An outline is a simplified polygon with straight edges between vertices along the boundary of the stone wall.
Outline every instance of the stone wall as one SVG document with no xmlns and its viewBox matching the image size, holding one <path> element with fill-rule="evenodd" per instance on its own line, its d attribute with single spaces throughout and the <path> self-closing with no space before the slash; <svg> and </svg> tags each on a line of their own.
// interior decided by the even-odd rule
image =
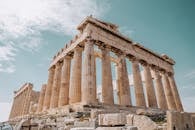
<svg viewBox="0 0 195 130">
<path fill-rule="evenodd" d="M 180 114 L 180 112 L 172 111 L 167 111 L 167 126 L 168 130 L 193 130 L 195 129 L 193 121 L 193 118 L 190 113 L 181 112 Z"/>
<path fill-rule="evenodd" d="M 13 119 L 17 117 L 23 116 L 29 114 L 30 104 L 31 102 L 36 103 L 38 102 L 39 94 L 40 93 L 35 91 L 31 88 L 33 88 L 33 84 L 29 83 L 25 83 L 19 90 L 15 92 L 15 96 L 14 97 L 12 106 L 9 118 L 9 120 Z"/>
</svg>

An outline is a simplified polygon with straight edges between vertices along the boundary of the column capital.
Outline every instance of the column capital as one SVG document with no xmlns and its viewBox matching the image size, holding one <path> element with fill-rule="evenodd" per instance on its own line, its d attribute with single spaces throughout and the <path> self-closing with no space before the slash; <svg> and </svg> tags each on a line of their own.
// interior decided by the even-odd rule
<svg viewBox="0 0 195 130">
<path fill-rule="evenodd" d="M 122 52 L 119 52 L 115 54 L 117 55 L 119 59 L 122 59 L 126 57 L 126 54 Z"/>
<path fill-rule="evenodd" d="M 147 61 L 143 60 L 139 60 L 141 65 L 145 67 L 147 67 L 149 64 L 148 65 Z"/>
<path fill-rule="evenodd" d="M 160 67 L 157 66 L 152 64 L 153 65 L 150 65 L 152 70 L 156 72 L 160 72 L 161 68 L 160 70 Z"/>
<path fill-rule="evenodd" d="M 110 51 L 111 50 L 111 46 L 104 44 L 101 45 L 97 47 L 102 50 L 106 50 Z"/>
<path fill-rule="evenodd" d="M 95 40 L 91 38 L 93 37 L 89 36 L 87 38 L 86 36 L 85 43 L 88 43 L 86 44 L 90 43 L 89 44 L 94 43 L 95 43 Z"/>
<path fill-rule="evenodd" d="M 134 63 L 138 63 L 139 62 L 139 58 L 138 60 L 135 56 L 131 56 L 127 58 L 129 59 L 129 60 Z"/>
<path fill-rule="evenodd" d="M 56 67 L 61 67 L 63 62 L 61 61 L 57 62 L 56 65 L 55 63 Z"/>
<path fill-rule="evenodd" d="M 174 77 L 174 73 L 170 72 L 167 72 L 168 76 L 172 77 L 173 75 Z"/>
<path fill-rule="evenodd" d="M 71 59 L 73 57 L 70 55 L 66 55 L 65 54 L 64 59 Z"/>
</svg>

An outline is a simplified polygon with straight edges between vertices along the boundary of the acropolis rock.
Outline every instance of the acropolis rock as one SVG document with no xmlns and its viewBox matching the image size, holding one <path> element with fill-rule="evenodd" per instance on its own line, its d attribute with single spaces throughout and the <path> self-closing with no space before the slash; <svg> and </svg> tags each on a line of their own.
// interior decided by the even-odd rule
<svg viewBox="0 0 195 130">
<path fill-rule="evenodd" d="M 53 58 L 48 69 L 48 78 L 47 83 L 43 83 L 39 93 L 32 91 L 32 84 L 28 83 L 15 92 L 13 103 L 8 123 L 16 130 L 25 130 L 29 129 L 38 130 L 195 130 L 194 117 L 189 113 L 184 112 L 182 104 L 174 77 L 174 67 L 175 61 L 166 55 L 160 55 L 154 52 L 120 33 L 117 25 L 102 21 L 91 16 L 88 16 L 80 23 L 77 28 L 79 32 L 70 42 L 65 44 L 63 48 L 59 50 Z M 101 73 L 101 88 L 97 82 L 97 68 Z M 130 74 L 128 69 L 130 64 L 127 64 L 127 62 L 131 63 L 132 72 Z M 101 64 L 97 64 L 96 61 L 99 57 Z M 117 76 L 114 83 L 113 72 Z M 135 98 L 135 104 L 132 102 Z M 116 68 L 113 70 L 112 65 Z M 135 97 L 130 94 L 134 93 Z"/>
</svg>

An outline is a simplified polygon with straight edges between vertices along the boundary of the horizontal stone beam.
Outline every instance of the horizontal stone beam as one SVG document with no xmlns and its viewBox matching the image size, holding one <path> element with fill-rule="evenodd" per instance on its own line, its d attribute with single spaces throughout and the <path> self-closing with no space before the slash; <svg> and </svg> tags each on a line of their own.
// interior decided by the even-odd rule
<svg viewBox="0 0 195 130">
<path fill-rule="evenodd" d="M 94 53 L 95 57 L 102 58 L 102 56 L 101 52 L 95 51 Z M 110 61 L 116 63 L 118 63 L 118 59 L 114 57 L 110 56 Z"/>
</svg>

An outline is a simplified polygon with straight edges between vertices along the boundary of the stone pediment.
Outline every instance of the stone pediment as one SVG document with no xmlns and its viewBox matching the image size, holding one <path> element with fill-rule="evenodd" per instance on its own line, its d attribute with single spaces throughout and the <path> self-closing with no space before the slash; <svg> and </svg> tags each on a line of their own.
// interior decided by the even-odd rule
<svg viewBox="0 0 195 130">
<path fill-rule="evenodd" d="M 80 30 L 82 30 L 84 26 L 88 23 L 98 24 L 98 25 L 102 27 L 106 27 L 113 31 L 119 32 L 118 29 L 118 25 L 108 22 L 103 21 L 95 18 L 93 17 L 91 16 L 93 15 L 91 15 L 87 17 L 78 25 L 77 29 Z"/>
</svg>

